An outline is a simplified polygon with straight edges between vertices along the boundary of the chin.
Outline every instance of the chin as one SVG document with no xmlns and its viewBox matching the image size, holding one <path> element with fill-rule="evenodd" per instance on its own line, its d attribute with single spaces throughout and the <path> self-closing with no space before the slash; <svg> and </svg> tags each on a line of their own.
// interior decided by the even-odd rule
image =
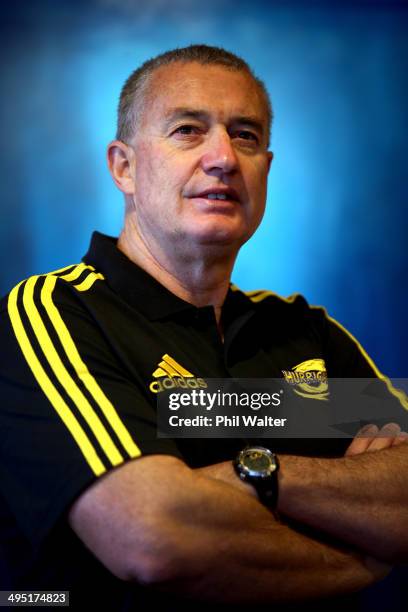
<svg viewBox="0 0 408 612">
<path fill-rule="evenodd" d="M 226 223 L 219 219 L 213 221 L 196 225 L 190 235 L 195 241 L 201 244 L 239 245 L 246 241 L 248 234 L 248 228 L 239 223 L 231 223 L 231 219 Z"/>
<path fill-rule="evenodd" d="M 239 246 L 245 241 L 241 233 L 233 232 L 223 231 L 219 230 L 213 231 L 207 231 L 197 232 L 194 236 L 193 241 L 197 244 L 205 245 L 209 245 L 232 246 Z"/>
</svg>

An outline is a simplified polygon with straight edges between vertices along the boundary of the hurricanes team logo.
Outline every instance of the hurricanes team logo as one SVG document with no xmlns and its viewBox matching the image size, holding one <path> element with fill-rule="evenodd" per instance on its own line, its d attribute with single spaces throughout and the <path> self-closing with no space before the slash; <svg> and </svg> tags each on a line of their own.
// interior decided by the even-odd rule
<svg viewBox="0 0 408 612">
<path fill-rule="evenodd" d="M 328 384 L 326 368 L 324 360 L 318 358 L 307 360 L 299 364 L 289 371 L 282 371 L 285 379 L 288 384 L 292 386 L 295 393 L 303 397 L 323 400 L 327 400 L 329 396 Z"/>
<path fill-rule="evenodd" d="M 162 356 L 162 361 L 160 361 L 157 368 L 152 375 L 155 380 L 150 383 L 149 388 L 153 393 L 159 393 L 165 390 L 171 389 L 176 387 L 189 389 L 206 388 L 208 384 L 201 378 L 197 378 L 169 355 L 166 354 Z"/>
</svg>

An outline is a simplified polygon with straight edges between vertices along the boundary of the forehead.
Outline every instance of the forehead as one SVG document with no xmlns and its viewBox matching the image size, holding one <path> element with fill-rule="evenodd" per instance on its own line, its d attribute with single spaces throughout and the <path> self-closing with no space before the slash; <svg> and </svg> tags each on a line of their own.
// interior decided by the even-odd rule
<svg viewBox="0 0 408 612">
<path fill-rule="evenodd" d="M 244 71 L 231 70 L 221 65 L 202 65 L 196 62 L 176 62 L 161 67 L 154 71 L 147 86 L 143 123 L 146 127 L 166 119 L 175 108 L 184 107 L 193 110 L 204 111 L 220 120 L 228 121 L 231 116 L 249 116 L 257 117 L 260 122 L 267 124 L 267 114 L 265 101 L 259 87 L 251 76 Z"/>
</svg>

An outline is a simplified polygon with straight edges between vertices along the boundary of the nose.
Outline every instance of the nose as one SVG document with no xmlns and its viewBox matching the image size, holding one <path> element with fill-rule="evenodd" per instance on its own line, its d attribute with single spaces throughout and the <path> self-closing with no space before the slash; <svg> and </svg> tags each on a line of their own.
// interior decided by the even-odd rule
<svg viewBox="0 0 408 612">
<path fill-rule="evenodd" d="M 237 155 L 229 134 L 223 127 L 214 131 L 208 138 L 205 144 L 205 151 L 202 156 L 201 163 L 203 170 L 207 173 L 212 174 L 217 176 L 226 173 L 232 173 L 237 169 L 238 163 Z"/>
</svg>

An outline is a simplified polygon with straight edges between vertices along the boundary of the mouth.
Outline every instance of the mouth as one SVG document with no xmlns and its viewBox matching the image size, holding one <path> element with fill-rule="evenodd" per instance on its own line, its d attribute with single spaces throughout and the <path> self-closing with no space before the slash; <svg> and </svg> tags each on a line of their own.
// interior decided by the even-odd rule
<svg viewBox="0 0 408 612">
<path fill-rule="evenodd" d="M 239 203 L 240 199 L 237 192 L 231 188 L 212 188 L 188 195 L 190 199 L 197 199 L 204 200 L 211 206 L 215 206 L 235 204 Z"/>
</svg>

